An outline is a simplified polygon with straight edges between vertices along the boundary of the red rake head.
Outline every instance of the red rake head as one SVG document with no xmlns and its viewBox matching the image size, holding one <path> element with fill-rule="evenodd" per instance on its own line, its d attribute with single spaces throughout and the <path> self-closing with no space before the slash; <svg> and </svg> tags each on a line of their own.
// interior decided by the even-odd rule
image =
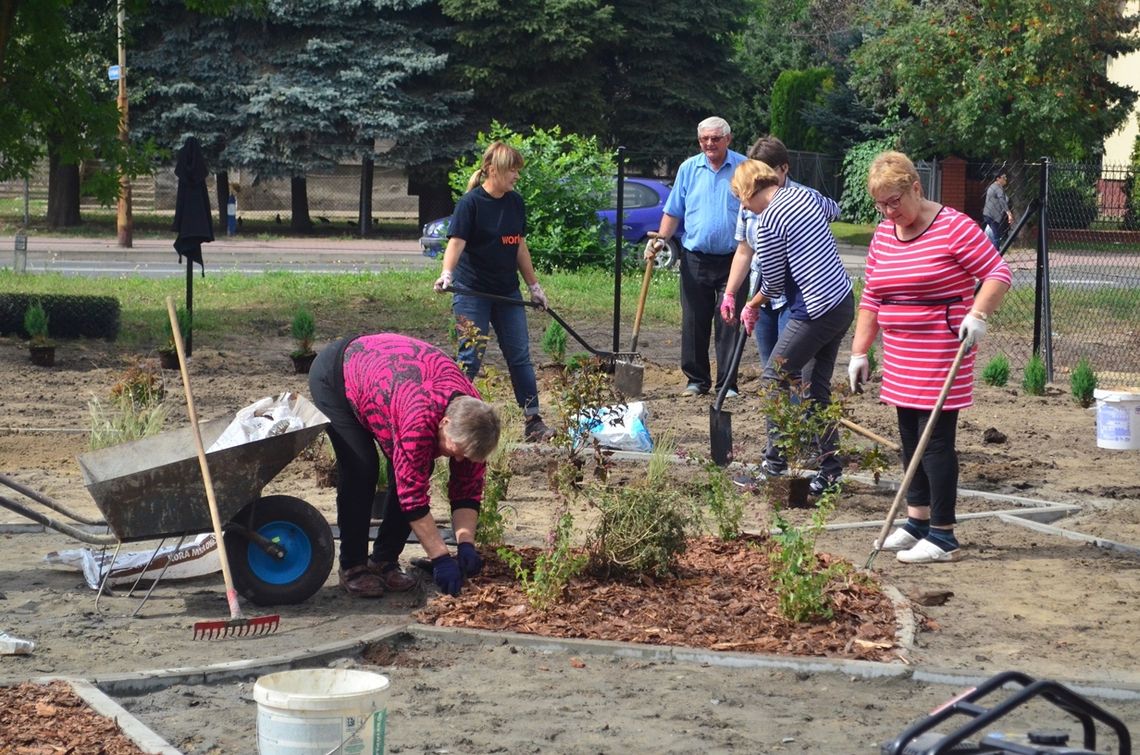
<svg viewBox="0 0 1140 755">
<path fill-rule="evenodd" d="M 195 622 L 193 639 L 206 639 L 210 640 L 234 637 L 245 637 L 270 634 L 276 631 L 280 622 L 280 615 L 269 615 L 247 619 L 242 618 L 223 620 Z"/>
</svg>

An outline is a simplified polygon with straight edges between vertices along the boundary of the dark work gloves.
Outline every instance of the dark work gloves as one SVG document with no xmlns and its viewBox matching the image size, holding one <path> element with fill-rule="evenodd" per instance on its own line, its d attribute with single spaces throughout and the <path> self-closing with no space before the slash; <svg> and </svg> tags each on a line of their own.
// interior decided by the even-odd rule
<svg viewBox="0 0 1140 755">
<path fill-rule="evenodd" d="M 468 577 L 472 577 L 476 576 L 480 573 L 483 566 L 483 560 L 472 543 L 460 542 L 457 548 L 457 559 L 461 570 L 464 576 Z"/>
<path fill-rule="evenodd" d="M 434 581 L 441 591 L 449 595 L 456 596 L 460 594 L 463 579 L 459 562 L 448 553 L 431 560 Z"/>
</svg>

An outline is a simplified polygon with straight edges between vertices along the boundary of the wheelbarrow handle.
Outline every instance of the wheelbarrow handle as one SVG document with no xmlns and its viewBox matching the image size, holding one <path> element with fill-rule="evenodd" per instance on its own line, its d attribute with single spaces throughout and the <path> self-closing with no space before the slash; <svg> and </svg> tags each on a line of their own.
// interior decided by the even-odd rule
<svg viewBox="0 0 1140 755">
<path fill-rule="evenodd" d="M 596 356 L 607 360 L 622 359 L 631 359 L 639 355 L 634 352 L 614 352 L 597 350 L 590 345 L 560 316 L 548 306 L 545 307 L 537 302 L 451 286 L 447 286 L 442 291 L 455 294 L 466 295 L 517 306 L 530 307 L 544 311 L 561 326 L 580 344 L 589 352 Z"/>
</svg>

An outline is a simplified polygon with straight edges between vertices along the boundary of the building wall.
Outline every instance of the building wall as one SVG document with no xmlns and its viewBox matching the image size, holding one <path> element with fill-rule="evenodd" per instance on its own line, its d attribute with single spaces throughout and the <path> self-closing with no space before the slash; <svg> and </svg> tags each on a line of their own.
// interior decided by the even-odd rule
<svg viewBox="0 0 1140 755">
<path fill-rule="evenodd" d="M 1140 125 L 1140 103 L 1137 103 L 1131 116 L 1120 129 L 1105 140 L 1104 147 L 1104 163 L 1120 165 L 1128 163 Z M 1108 64 L 1108 76 L 1112 81 L 1129 86 L 1135 90 L 1140 91 L 1140 52 L 1133 52 L 1119 58 L 1111 59 Z M 1128 15 L 1140 14 L 1140 0 L 1129 0 L 1124 4 Z"/>
</svg>

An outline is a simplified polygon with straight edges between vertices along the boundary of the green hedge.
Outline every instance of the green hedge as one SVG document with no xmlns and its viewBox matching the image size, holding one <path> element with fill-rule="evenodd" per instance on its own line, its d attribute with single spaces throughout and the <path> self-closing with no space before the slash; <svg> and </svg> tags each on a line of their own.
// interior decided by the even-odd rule
<svg viewBox="0 0 1140 755">
<path fill-rule="evenodd" d="M 100 338 L 110 341 L 117 339 L 120 328 L 120 303 L 115 297 L 107 296 L 41 294 L 17 293 L 0 293 L 0 335 L 18 335 L 24 338 L 29 337 L 23 328 L 24 315 L 30 303 L 39 300 L 49 317 L 49 335 L 53 338 L 74 338 L 79 337 Z"/>
</svg>

